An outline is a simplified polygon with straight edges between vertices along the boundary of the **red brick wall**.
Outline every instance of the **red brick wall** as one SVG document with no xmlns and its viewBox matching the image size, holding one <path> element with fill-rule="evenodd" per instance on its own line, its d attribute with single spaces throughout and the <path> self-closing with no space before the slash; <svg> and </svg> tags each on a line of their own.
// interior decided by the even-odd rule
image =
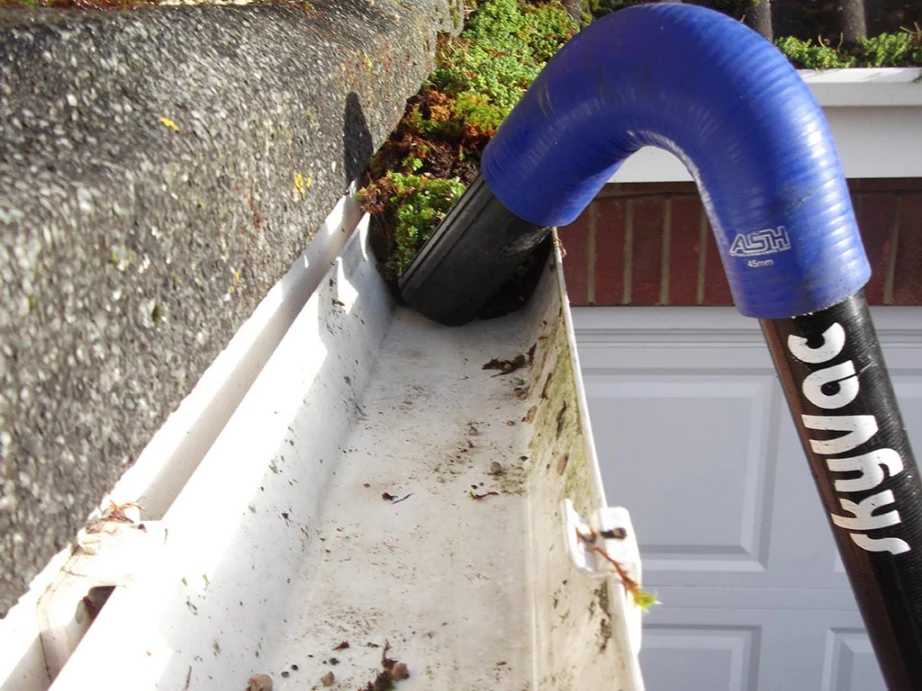
<svg viewBox="0 0 922 691">
<path fill-rule="evenodd" d="M 607 185 L 574 223 L 558 230 L 566 252 L 564 269 L 572 305 L 728 305 L 733 304 L 713 237 L 694 183 L 633 183 Z M 922 305 L 922 178 L 849 180 L 853 203 L 873 273 L 865 292 L 871 304 Z"/>
</svg>

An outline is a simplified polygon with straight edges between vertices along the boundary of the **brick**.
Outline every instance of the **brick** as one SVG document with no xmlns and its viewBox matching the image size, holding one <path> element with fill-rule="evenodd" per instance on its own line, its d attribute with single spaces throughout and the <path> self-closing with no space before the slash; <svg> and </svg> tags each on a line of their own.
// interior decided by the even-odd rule
<svg viewBox="0 0 922 691">
<path fill-rule="evenodd" d="M 661 197 L 644 197 L 633 200 L 633 250 L 631 260 L 632 289 L 631 294 L 631 304 L 637 306 L 650 306 L 660 304 L 662 265 L 662 239 L 665 199 Z"/>
<path fill-rule="evenodd" d="M 621 199 L 599 198 L 594 203 L 596 213 L 595 222 L 594 295 L 589 297 L 593 305 L 623 305 L 625 221 L 625 209 L 627 202 Z"/>
<path fill-rule="evenodd" d="M 574 222 L 566 226 L 558 227 L 558 233 L 566 255 L 563 260 L 563 267 L 570 304 L 574 306 L 582 306 L 588 304 L 589 264 L 589 217 L 594 211 L 594 204 L 590 204 Z"/>
<path fill-rule="evenodd" d="M 888 193 L 922 191 L 922 178 L 877 178 L 851 179 L 847 180 L 850 191 L 860 194 L 873 192 Z"/>
<path fill-rule="evenodd" d="M 922 306 L 922 194 L 913 194 L 902 197 L 900 209 L 899 227 L 894 272 L 893 304 L 902 305 Z"/>
<path fill-rule="evenodd" d="M 697 196 L 698 192 L 696 184 L 692 182 L 656 182 L 652 183 L 607 183 L 600 192 L 598 197 L 626 197 L 637 198 L 645 196 L 659 196 L 670 195 Z"/>
<path fill-rule="evenodd" d="M 879 305 L 884 303 L 884 290 L 890 247 L 890 237 L 894 219 L 896 197 L 892 194 L 868 193 L 857 194 L 856 213 L 859 227 L 872 272 L 871 277 L 865 289 L 865 293 L 869 304 Z"/>
<path fill-rule="evenodd" d="M 698 272 L 700 247 L 700 219 L 702 211 L 702 204 L 698 198 L 687 198 L 679 197 L 672 200 L 672 217 L 670 237 L 669 273 L 669 305 L 697 305 Z"/>
<path fill-rule="evenodd" d="M 733 304 L 733 299 L 720 256 L 716 240 L 712 229 L 708 224 L 704 284 L 704 295 L 702 304 L 710 306 L 724 306 Z"/>
</svg>

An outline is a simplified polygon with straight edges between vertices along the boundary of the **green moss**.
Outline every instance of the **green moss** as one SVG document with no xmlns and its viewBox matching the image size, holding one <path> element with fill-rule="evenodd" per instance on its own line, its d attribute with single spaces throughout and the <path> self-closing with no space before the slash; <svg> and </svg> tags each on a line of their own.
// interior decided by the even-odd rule
<svg viewBox="0 0 922 691">
<path fill-rule="evenodd" d="M 464 185 L 454 180 L 441 180 L 426 176 L 388 172 L 383 178 L 359 194 L 360 200 L 367 200 L 373 195 L 383 196 L 384 211 L 392 215 L 395 221 L 392 236 L 389 240 L 390 252 L 385 265 L 386 273 L 390 278 L 399 278 L 412 261 L 416 254 L 464 191 Z"/>
<path fill-rule="evenodd" d="M 842 68 L 851 66 L 849 61 L 845 59 L 834 49 L 814 43 L 812 39 L 805 41 L 792 37 L 785 37 L 776 41 L 776 46 L 796 67 L 804 69 L 823 69 Z"/>
<path fill-rule="evenodd" d="M 862 41 L 859 50 L 858 62 L 863 66 L 875 67 L 922 66 L 922 29 L 917 27 L 913 30 L 905 30 L 897 34 L 884 34 Z"/>
<path fill-rule="evenodd" d="M 376 215 L 377 246 L 388 278 L 394 280 L 400 276 L 479 170 L 480 151 L 543 68 L 544 64 L 573 36 L 579 27 L 556 1 L 534 3 L 523 0 L 484 0 L 468 7 L 472 13 L 468 26 L 459 37 L 440 36 L 435 69 L 421 92 L 409 102 L 404 118 L 369 166 L 368 183 L 358 196 L 365 210 Z"/>
<path fill-rule="evenodd" d="M 561 5 L 553 3 L 527 4 L 519 0 L 489 0 L 480 4 L 461 36 L 450 41 L 440 53 L 438 66 L 430 77 L 429 86 L 450 96 L 449 110 L 454 105 L 451 120 L 459 129 L 469 128 L 492 134 L 540 72 L 544 65 L 576 32 L 577 26 Z"/>
<path fill-rule="evenodd" d="M 538 372 L 531 390 L 540 392 L 530 445 L 533 459 L 536 459 L 535 472 L 545 472 L 555 476 L 563 475 L 559 501 L 568 498 L 573 502 L 575 510 L 587 516 L 595 504 L 595 499 L 585 439 L 578 412 L 579 408 L 575 393 L 575 381 L 565 321 L 561 317 L 551 320 L 553 331 L 545 335 L 548 351 L 546 364 Z"/>
<path fill-rule="evenodd" d="M 817 43 L 812 40 L 802 40 L 791 37 L 780 38 L 775 45 L 796 67 L 804 69 L 824 69 L 858 67 L 897 67 L 922 66 L 922 31 L 918 27 L 912 30 L 907 29 L 895 34 L 883 34 L 861 41 L 854 47 L 833 47 Z"/>
<path fill-rule="evenodd" d="M 618 10 L 637 5 L 648 4 L 653 0 L 584 0 L 583 5 L 584 14 L 588 16 L 588 20 L 604 16 Z M 750 8 L 758 4 L 758 0 L 696 0 L 692 4 L 702 5 L 728 15 L 736 19 L 742 19 Z"/>
</svg>

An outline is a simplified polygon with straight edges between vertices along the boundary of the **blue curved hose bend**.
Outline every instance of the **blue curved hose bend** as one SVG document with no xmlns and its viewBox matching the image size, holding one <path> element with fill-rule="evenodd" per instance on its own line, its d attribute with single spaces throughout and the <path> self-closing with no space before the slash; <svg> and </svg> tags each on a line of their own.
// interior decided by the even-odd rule
<svg viewBox="0 0 922 691">
<path fill-rule="evenodd" d="M 552 59 L 496 133 L 483 155 L 483 175 L 493 194 L 514 214 L 537 225 L 564 225 L 574 220 L 629 155 L 643 146 L 658 146 L 680 157 L 696 180 L 715 235 L 736 304 L 744 315 L 766 319 L 791 317 L 825 309 L 857 293 L 869 279 L 870 269 L 856 225 L 848 190 L 823 112 L 795 70 L 770 43 L 741 24 L 717 12 L 686 4 L 656 4 L 625 9 L 597 21 L 578 34 Z"/>
</svg>

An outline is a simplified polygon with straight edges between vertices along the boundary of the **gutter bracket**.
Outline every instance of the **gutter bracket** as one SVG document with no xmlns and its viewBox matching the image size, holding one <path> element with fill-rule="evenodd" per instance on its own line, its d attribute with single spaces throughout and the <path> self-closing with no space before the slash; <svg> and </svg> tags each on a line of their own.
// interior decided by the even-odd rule
<svg viewBox="0 0 922 691">
<path fill-rule="evenodd" d="M 164 552 L 168 531 L 161 521 L 140 521 L 140 513 L 136 506 L 120 507 L 114 505 L 78 533 L 77 542 L 72 554 L 56 578 L 37 601 L 36 612 L 47 670 L 52 680 L 58 675 L 85 635 L 113 589 L 133 583 L 136 574 L 141 573 Z M 105 591 L 93 590 L 99 588 L 109 589 Z"/>
<path fill-rule="evenodd" d="M 633 655 L 638 655 L 641 647 L 642 623 L 642 610 L 634 601 L 625 584 L 625 576 L 638 586 L 642 585 L 642 575 L 639 549 L 629 512 L 625 507 L 603 507 L 593 512 L 589 520 L 585 520 L 575 509 L 570 499 L 565 499 L 563 508 L 565 540 L 571 561 L 576 568 L 596 579 L 610 578 L 614 603 L 612 614 L 624 624 L 627 643 Z"/>
</svg>

